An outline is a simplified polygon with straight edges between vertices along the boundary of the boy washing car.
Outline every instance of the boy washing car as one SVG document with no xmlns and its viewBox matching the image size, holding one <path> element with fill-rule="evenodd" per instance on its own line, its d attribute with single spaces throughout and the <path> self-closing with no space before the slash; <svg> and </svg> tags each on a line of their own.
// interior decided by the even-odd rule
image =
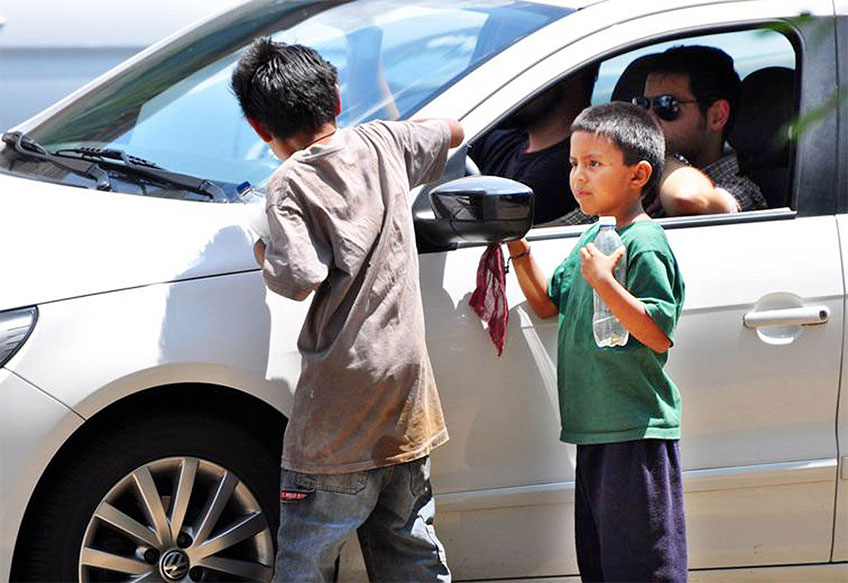
<svg viewBox="0 0 848 583">
<path fill-rule="evenodd" d="M 460 145 L 464 132 L 456 121 L 374 122 L 338 130 L 336 120 L 340 107 L 336 69 L 311 48 L 276 43 L 258 39 L 239 60 L 231 82 L 248 122 L 283 163 L 268 182 L 266 206 L 270 229 L 268 247 L 258 240 L 255 251 L 269 289 L 297 301 L 315 294 L 298 342 L 303 364 L 283 445 L 280 527 L 276 563 L 276 581 L 331 581 L 335 560 L 346 537 L 356 530 L 371 580 L 450 581 L 443 548 L 433 531 L 434 507 L 429 480 L 429 452 L 448 439 L 425 340 L 413 224 L 407 197 L 410 188 L 441 176 L 449 147 Z"/>
</svg>

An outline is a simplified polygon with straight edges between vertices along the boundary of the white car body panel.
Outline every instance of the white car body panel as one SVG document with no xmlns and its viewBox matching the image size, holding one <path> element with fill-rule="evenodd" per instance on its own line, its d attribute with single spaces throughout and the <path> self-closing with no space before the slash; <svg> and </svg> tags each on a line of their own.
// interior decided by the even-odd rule
<svg viewBox="0 0 848 583">
<path fill-rule="evenodd" d="M 272 352 L 269 344 L 271 319 L 265 303 L 265 288 L 258 271 L 240 274 L 151 286 L 41 305 L 40 320 L 27 343 L 6 367 L 33 384 L 44 389 L 82 416 L 87 418 L 117 400 L 147 388 L 182 383 L 206 383 L 233 388 L 250 393 L 286 413 L 290 411 L 292 394 L 300 368 L 300 359 L 296 349 L 296 338 L 308 304 L 285 301 L 285 326 L 280 326 Z M 98 362 L 93 375 L 67 375 L 93 356 L 97 354 Z M 265 380 L 270 358 L 276 378 Z M 48 359 L 57 366 L 42 366 Z"/>
<path fill-rule="evenodd" d="M 17 276 L 15 285 L 0 286 L 0 310 L 152 284 L 255 269 L 250 232 L 241 226 L 247 207 L 241 204 L 211 204 L 121 195 L 42 182 L 0 174 L 0 188 L 4 209 L 0 219 L 0 228 L 6 241 L 17 242 L 27 252 L 4 254 L 4 268 Z M 38 233 L 32 233 L 32 224 L 38 225 Z"/>
<path fill-rule="evenodd" d="M 839 447 L 839 463 L 837 479 L 836 498 L 837 502 L 834 521 L 834 533 L 832 561 L 848 561 L 848 372 L 843 364 L 841 380 L 841 387 L 836 431 Z M 848 264 L 845 260 L 848 256 L 848 217 L 843 215 L 837 218 L 841 233 L 840 246 L 843 258 L 844 271 L 843 276 L 848 282 Z M 848 325 L 844 335 L 843 346 L 848 346 Z M 848 16 L 848 1 L 843 6 L 842 14 Z"/>
<path fill-rule="evenodd" d="M 14 435 L 15 439 L 0 439 L 0 525 L 4 525 L 0 532 L 0 580 L 9 581 L 10 562 L 15 545 L 19 526 L 33 490 L 51 459 L 71 434 L 82 425 L 83 420 L 60 402 L 7 370 L 0 369 L 0 425 L 6 435 Z"/>
</svg>

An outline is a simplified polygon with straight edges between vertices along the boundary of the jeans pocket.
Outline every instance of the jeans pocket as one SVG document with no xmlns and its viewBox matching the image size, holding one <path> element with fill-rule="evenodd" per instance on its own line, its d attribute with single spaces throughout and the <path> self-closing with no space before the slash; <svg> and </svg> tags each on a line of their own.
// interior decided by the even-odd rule
<svg viewBox="0 0 848 583">
<path fill-rule="evenodd" d="M 425 457 L 411 462 L 409 462 L 407 466 L 410 473 L 410 488 L 412 496 L 416 498 L 429 494 L 430 462 L 430 456 Z"/>
<path fill-rule="evenodd" d="M 357 494 L 365 488 L 368 480 L 368 472 L 359 472 L 340 474 L 309 474 L 297 472 L 293 472 L 294 481 L 298 485 L 305 488 L 329 492 L 349 494 Z"/>
</svg>

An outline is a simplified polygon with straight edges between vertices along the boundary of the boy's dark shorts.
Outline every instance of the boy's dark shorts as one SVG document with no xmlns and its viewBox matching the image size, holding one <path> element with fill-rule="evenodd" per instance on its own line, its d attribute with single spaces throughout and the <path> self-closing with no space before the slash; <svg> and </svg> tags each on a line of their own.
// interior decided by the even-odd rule
<svg viewBox="0 0 848 583">
<path fill-rule="evenodd" d="M 686 581 L 687 573 L 686 534 L 678 440 L 647 439 L 613 444 L 577 445 L 575 520 L 577 559 L 583 581 Z"/>
</svg>

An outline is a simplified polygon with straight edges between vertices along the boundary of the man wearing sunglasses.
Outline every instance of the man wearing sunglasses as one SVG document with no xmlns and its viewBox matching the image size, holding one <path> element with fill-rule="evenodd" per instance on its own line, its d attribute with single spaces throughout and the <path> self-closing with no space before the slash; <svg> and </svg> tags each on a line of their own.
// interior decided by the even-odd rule
<svg viewBox="0 0 848 583">
<path fill-rule="evenodd" d="M 761 209 L 767 206 L 758 186 L 750 179 L 741 175 L 735 153 L 725 150 L 725 139 L 733 122 L 733 116 L 740 92 L 741 83 L 730 56 L 718 48 L 703 46 L 677 46 L 651 57 L 643 95 L 633 98 L 633 103 L 652 111 L 663 128 L 667 150 L 671 155 L 664 167 L 664 174 L 657 199 L 648 202 L 647 210 L 652 216 L 724 213 Z"/>
</svg>

